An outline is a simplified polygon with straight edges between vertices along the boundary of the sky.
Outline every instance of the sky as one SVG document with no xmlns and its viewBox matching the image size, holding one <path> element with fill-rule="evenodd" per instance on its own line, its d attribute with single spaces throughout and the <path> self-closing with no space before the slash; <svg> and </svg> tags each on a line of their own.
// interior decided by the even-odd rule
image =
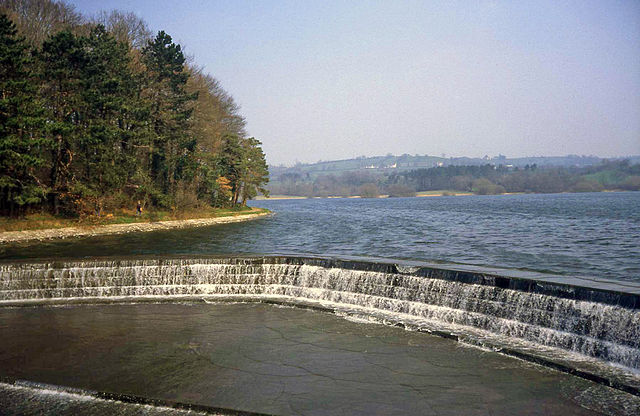
<svg viewBox="0 0 640 416">
<path fill-rule="evenodd" d="M 270 165 L 389 154 L 419 154 L 480 157 L 503 154 L 509 157 L 576 154 L 609 157 L 640 154 L 640 0 L 524 1 L 364 1 L 300 0 L 296 1 L 98 0 L 71 0 L 71 4 L 86 15 L 113 9 L 136 12 L 154 31 L 165 30 L 234 97 L 247 121 L 248 134 L 261 140 Z"/>
</svg>

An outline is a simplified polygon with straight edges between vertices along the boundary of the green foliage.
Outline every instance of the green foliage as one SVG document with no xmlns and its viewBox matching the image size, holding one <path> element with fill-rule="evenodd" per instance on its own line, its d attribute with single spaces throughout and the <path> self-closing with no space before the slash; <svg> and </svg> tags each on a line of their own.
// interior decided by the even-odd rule
<svg viewBox="0 0 640 416">
<path fill-rule="evenodd" d="M 396 185 L 404 186 L 407 191 L 398 195 L 410 195 L 413 190 L 420 192 L 437 191 L 438 195 L 444 190 L 471 192 L 479 194 L 524 193 L 591 192 L 606 190 L 640 190 L 640 164 L 633 164 L 624 161 L 606 162 L 591 166 L 568 168 L 547 167 L 539 168 L 534 164 L 519 168 L 492 165 L 488 164 L 481 166 L 460 166 L 456 165 L 423 169 L 385 175 L 373 173 L 369 170 L 314 176 L 308 173 L 292 172 L 280 174 L 276 182 L 269 185 L 274 194 L 308 196 L 339 196 L 362 195 L 360 187 L 367 183 L 375 184 L 392 195 L 396 194 Z"/>
<path fill-rule="evenodd" d="M 143 91 L 151 106 L 150 123 L 152 127 L 153 138 L 150 143 L 150 175 L 153 182 L 164 193 L 175 196 L 176 192 L 176 182 L 191 173 L 193 166 L 190 159 L 195 149 L 196 141 L 189 133 L 189 122 L 192 112 L 191 103 L 197 99 L 197 94 L 187 92 L 185 88 L 189 75 L 184 66 L 185 59 L 180 46 L 173 43 L 172 38 L 162 30 L 142 51 L 142 59 L 147 68 L 146 87 Z"/>
<path fill-rule="evenodd" d="M 446 189 L 453 189 L 463 191 L 471 191 L 478 194 L 497 194 L 507 192 L 524 192 L 547 193 L 570 192 L 595 192 L 607 189 L 625 189 L 625 182 L 629 176 L 640 172 L 640 165 L 632 165 L 625 161 L 618 162 L 608 162 L 597 165 L 580 168 L 539 168 L 535 165 L 527 166 L 523 169 L 514 169 L 501 166 L 451 166 L 417 170 L 389 177 L 389 181 L 396 183 L 402 183 L 415 186 L 419 191 Z"/>
<path fill-rule="evenodd" d="M 49 197 L 54 213 L 71 213 L 75 211 L 73 204 L 74 196 L 70 194 L 72 186 L 73 170 L 73 164 L 76 151 L 75 146 L 80 133 L 81 113 L 81 93 L 82 89 L 81 76 L 81 70 L 87 61 L 83 49 L 82 40 L 70 32 L 66 31 L 54 35 L 45 41 L 37 55 L 38 59 L 41 97 L 45 105 L 47 120 L 45 133 L 50 142 L 48 166 L 49 170 L 45 177 L 49 191 Z"/>
<path fill-rule="evenodd" d="M 128 147 L 129 136 L 123 126 L 129 110 L 134 103 L 132 76 L 129 67 L 128 46 L 118 42 L 101 26 L 96 26 L 83 40 L 84 64 L 81 70 L 81 84 L 82 88 L 80 93 L 82 120 L 76 148 L 76 157 L 77 165 L 74 174 L 74 181 L 81 183 L 86 190 L 85 195 L 95 195 L 98 213 L 102 209 L 104 196 L 116 192 L 124 187 L 135 162 L 135 158 Z"/>
<path fill-rule="evenodd" d="M 268 191 L 265 187 L 269 180 L 269 173 L 264 152 L 261 147 L 262 143 L 256 139 L 251 137 L 243 141 L 244 155 L 246 162 L 246 167 L 241 179 L 243 183 L 243 194 L 242 205 L 245 205 L 247 199 L 253 198 L 260 192 L 266 196 L 270 195 Z"/>
<path fill-rule="evenodd" d="M 268 191 L 263 187 L 268 181 L 268 168 L 264 154 L 261 148 L 261 142 L 253 137 L 244 139 L 234 135 L 229 134 L 224 137 L 224 142 L 221 154 L 218 162 L 221 176 L 229 180 L 229 184 L 232 197 L 231 200 L 232 204 L 236 204 L 241 199 L 242 205 L 245 205 L 247 199 L 255 197 L 259 191 L 268 196 Z"/>
<path fill-rule="evenodd" d="M 608 187 L 615 186 L 623 182 L 627 175 L 623 171 L 619 170 L 612 169 L 609 169 L 585 175 L 584 174 L 585 179 L 599 184 L 603 187 Z"/>
<path fill-rule="evenodd" d="M 47 144 L 41 133 L 45 120 L 42 116 L 42 111 L 37 100 L 36 90 L 31 73 L 32 62 L 27 52 L 23 38 L 18 37 L 15 25 L 4 15 L 0 15 L 0 212 L 5 215 L 16 215 L 22 213 L 27 206 L 36 204 L 43 200 L 46 188 L 37 177 L 36 172 L 43 164 L 42 148 Z"/>
<path fill-rule="evenodd" d="M 244 137 L 244 119 L 237 114 L 238 107 L 215 79 L 187 66 L 181 46 L 174 43 L 169 35 L 162 31 L 138 50 L 148 31 L 134 15 L 111 14 L 103 16 L 113 33 L 100 24 L 78 26 L 63 24 L 50 26 L 68 30 L 52 31 L 48 37 L 34 42 L 37 47 L 31 58 L 24 41 L 6 15 L 0 16 L 0 180 L 0 212 L 4 215 L 22 215 L 28 207 L 70 216 L 100 216 L 105 209 L 130 208 L 139 199 L 148 207 L 169 209 L 173 211 L 195 209 L 203 205 L 230 206 L 267 192 L 268 168 L 259 140 Z M 11 5 L 13 14 L 20 15 L 18 3 Z M 31 29 L 25 25 L 24 30 L 32 34 Z"/>
<path fill-rule="evenodd" d="M 479 195 L 490 195 L 501 194 L 505 192 L 505 188 L 499 185 L 497 185 L 485 178 L 481 178 L 473 181 L 471 188 L 473 192 Z"/>
</svg>

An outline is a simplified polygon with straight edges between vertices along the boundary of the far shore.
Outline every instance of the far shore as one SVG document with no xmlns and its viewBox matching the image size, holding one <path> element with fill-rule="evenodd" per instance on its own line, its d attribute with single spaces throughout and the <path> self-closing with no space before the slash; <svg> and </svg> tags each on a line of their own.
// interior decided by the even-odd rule
<svg viewBox="0 0 640 416">
<path fill-rule="evenodd" d="M 267 197 L 260 195 L 254 199 L 257 200 L 273 200 L 306 199 L 357 199 L 361 198 L 366 199 L 375 199 L 394 198 L 388 195 L 380 195 L 376 197 L 372 197 L 366 198 L 358 195 L 352 196 L 314 196 L 310 197 L 304 196 L 274 195 Z M 435 191 L 422 191 L 408 197 L 438 197 L 461 196 L 483 195 L 470 192 L 458 191 L 437 190 Z M 487 194 L 493 196 L 519 195 L 530 194 L 523 192 L 504 192 L 506 193 L 492 194 Z M 598 192 L 606 193 L 607 192 L 634 192 L 630 191 L 615 189 L 606 189 Z M 580 193 L 578 192 L 561 192 L 562 194 L 573 193 Z M 529 193 L 532 194 L 540 194 L 538 193 Z"/>
<path fill-rule="evenodd" d="M 46 240 L 96 236 L 103 235 L 123 234 L 135 232 L 145 232 L 174 229 L 209 226 L 219 224 L 225 224 L 252 220 L 264 217 L 272 214 L 269 210 L 253 208 L 250 210 L 237 212 L 232 215 L 224 216 L 149 222 L 139 222 L 97 225 L 89 225 L 55 228 L 0 232 L 0 244 L 33 242 Z"/>
<path fill-rule="evenodd" d="M 316 196 L 309 197 L 305 196 L 279 195 L 274 195 L 267 197 L 260 195 L 254 199 L 257 200 L 277 200 L 300 199 L 337 199 L 342 198 L 357 199 L 361 198 L 366 199 L 363 197 L 358 195 L 346 196 L 328 196 L 324 197 Z M 425 191 L 416 193 L 415 197 L 427 197 L 450 196 L 463 196 L 474 195 L 473 193 L 460 191 Z M 367 199 L 374 199 L 393 198 L 388 195 L 383 194 L 376 197 L 366 198 Z"/>
</svg>

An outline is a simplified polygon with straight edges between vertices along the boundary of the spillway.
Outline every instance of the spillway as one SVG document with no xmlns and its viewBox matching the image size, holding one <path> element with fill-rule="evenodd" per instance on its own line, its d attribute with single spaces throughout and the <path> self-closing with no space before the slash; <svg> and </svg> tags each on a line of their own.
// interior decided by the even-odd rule
<svg viewBox="0 0 640 416">
<path fill-rule="evenodd" d="M 637 287 L 619 288 L 612 284 L 594 281 L 578 286 L 568 279 L 514 277 L 478 271 L 441 267 L 305 257 L 266 256 L 262 257 L 233 257 L 102 259 L 79 261 L 12 262 L 0 265 L 0 306 L 12 307 L 34 305 L 114 302 L 215 301 L 254 301 L 314 308 L 432 333 L 559 369 L 640 396 L 640 291 Z"/>
</svg>

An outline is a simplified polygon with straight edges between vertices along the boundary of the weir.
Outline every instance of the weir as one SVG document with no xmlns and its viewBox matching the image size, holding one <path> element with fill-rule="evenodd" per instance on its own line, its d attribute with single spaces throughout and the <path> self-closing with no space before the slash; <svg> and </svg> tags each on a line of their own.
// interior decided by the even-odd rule
<svg viewBox="0 0 640 416">
<path fill-rule="evenodd" d="M 514 277 L 476 271 L 448 269 L 434 266 L 411 266 L 388 263 L 303 257 L 268 256 L 264 257 L 135 259 L 9 263 L 0 265 L 0 306 L 15 306 L 76 303 L 170 301 L 258 301 L 316 308 L 427 332 L 486 348 L 562 370 L 640 396 L 640 291 L 633 287 L 624 291 L 610 285 L 594 282 L 580 286 L 551 279 Z"/>
</svg>

